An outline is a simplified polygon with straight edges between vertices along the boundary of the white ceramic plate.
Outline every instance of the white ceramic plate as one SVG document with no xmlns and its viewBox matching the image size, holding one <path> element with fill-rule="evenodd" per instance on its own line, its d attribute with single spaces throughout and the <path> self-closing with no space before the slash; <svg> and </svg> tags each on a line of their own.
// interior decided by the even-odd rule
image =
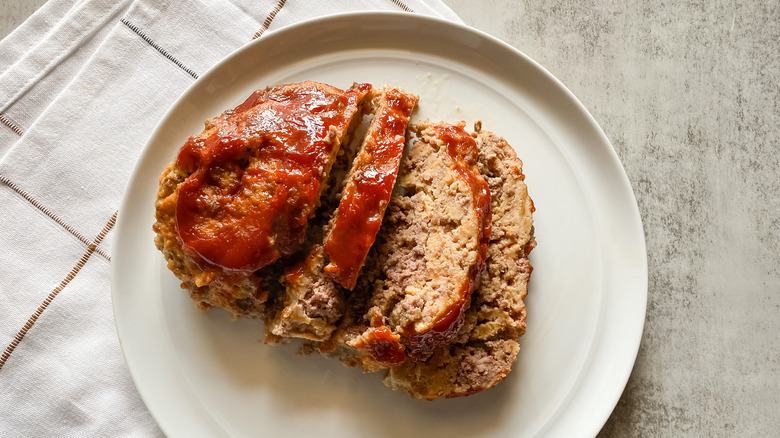
<svg viewBox="0 0 780 438">
<path fill-rule="evenodd" d="M 400 437 L 405 436 L 491 437 L 498 436 L 594 436 L 604 424 L 624 388 L 636 357 L 644 321 L 647 287 L 645 242 L 637 205 L 622 166 L 604 133 L 579 101 L 547 71 L 514 48 L 475 29 L 419 15 L 382 13 L 361 13 L 322 18 L 273 32 L 233 53 L 204 75 L 176 102 L 154 131 L 135 169 L 120 210 L 113 250 L 112 291 L 117 328 L 126 359 L 140 394 L 164 431 L 171 437 L 234 436 Z M 422 96 L 417 117 L 452 121 L 481 119 L 485 128 L 506 137 L 523 161 L 529 190 L 537 208 L 534 218 L 538 245 L 530 257 L 534 267 L 528 299 L 528 327 L 517 362 L 505 382 L 490 390 L 466 398 L 423 402 L 383 387 L 379 374 L 365 374 L 317 356 L 301 357 L 290 347 L 264 346 L 261 321 L 231 321 L 226 311 L 198 312 L 153 245 L 153 203 L 159 175 L 187 137 L 200 131 L 204 120 L 242 102 L 254 89 L 308 79 L 347 88 L 354 81 L 396 85 Z"/>
</svg>

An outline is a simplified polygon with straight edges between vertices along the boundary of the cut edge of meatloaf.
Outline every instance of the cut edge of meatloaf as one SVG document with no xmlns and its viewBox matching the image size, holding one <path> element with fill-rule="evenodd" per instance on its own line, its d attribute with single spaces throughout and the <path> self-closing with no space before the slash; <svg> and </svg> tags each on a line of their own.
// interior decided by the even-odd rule
<svg viewBox="0 0 780 438">
<path fill-rule="evenodd" d="M 390 369 L 383 379 L 385 385 L 395 390 L 405 391 L 415 398 L 430 400 L 443 397 L 452 398 L 471 395 L 494 386 L 504 380 L 509 373 L 519 351 L 518 343 L 514 340 L 497 340 L 492 341 L 450 345 L 439 349 L 428 359 L 422 362 L 409 361 Z"/>
<path fill-rule="evenodd" d="M 278 343 L 292 337 L 318 341 L 329 339 L 344 311 L 344 294 L 349 293 L 345 288 L 353 275 L 355 280 L 380 227 L 397 175 L 406 140 L 406 128 L 418 97 L 388 86 L 373 92 L 372 102 L 374 117 L 349 168 L 348 174 L 338 194 L 341 200 L 323 231 L 325 238 L 313 246 L 305 260 L 291 269 L 282 279 L 285 289 L 283 302 L 269 307 L 265 321 L 266 343 Z M 337 274 L 329 270 L 336 259 L 342 262 Z"/>
<path fill-rule="evenodd" d="M 528 282 L 533 269 L 528 258 L 531 251 L 536 245 L 532 216 L 535 208 L 526 186 L 523 164 L 507 141 L 491 132 L 482 130 L 479 122 L 475 127 L 479 153 L 479 169 L 491 189 L 493 219 L 486 265 L 464 325 L 464 331 L 469 332 L 471 340 L 517 339 L 524 334 L 526 326 L 526 309 L 524 301 L 528 291 Z"/>
<path fill-rule="evenodd" d="M 343 313 L 344 305 L 343 295 L 338 284 L 322 272 L 325 264 L 325 254 L 321 245 L 315 245 L 311 249 L 306 259 L 285 273 L 281 281 L 285 289 L 279 294 L 284 295 L 284 306 L 269 306 L 268 313 L 265 318 L 266 343 L 281 343 L 291 338 L 302 338 L 316 341 L 328 338 L 335 328 L 335 323 Z"/>
<path fill-rule="evenodd" d="M 252 272 L 226 269 L 207 263 L 197 263 L 185 250 L 177 227 L 176 212 L 179 187 L 191 174 L 174 159 L 160 176 L 160 183 L 155 203 L 155 222 L 153 226 L 156 247 L 163 253 L 169 269 L 182 281 L 181 287 L 187 290 L 199 309 L 205 311 L 213 307 L 221 307 L 231 312 L 233 318 L 244 317 L 256 318 L 263 317 L 269 294 L 278 294 L 281 287 L 278 280 L 287 265 L 283 258 Z M 355 84 L 348 90 L 356 90 L 359 94 L 348 120 L 346 129 L 339 132 L 331 127 L 325 140 L 333 144 L 329 167 L 321 170 L 325 178 L 320 186 L 320 195 L 327 190 L 327 176 L 342 144 L 346 144 L 367 111 L 370 85 Z M 281 85 L 257 91 L 239 106 L 205 122 L 205 128 L 201 136 L 215 129 L 221 119 L 229 118 L 233 114 L 252 108 L 266 93 L 287 85 Z M 313 84 L 324 89 L 342 91 L 330 85 L 307 82 L 289 85 Z"/>
<path fill-rule="evenodd" d="M 524 182 L 523 164 L 506 140 L 488 131 L 481 131 L 481 124 L 477 122 L 475 135 L 479 148 L 479 168 L 491 191 L 492 228 L 486 263 L 479 287 L 473 292 L 471 305 L 466 313 L 466 320 L 456 341 L 451 345 L 436 351 L 430 359 L 422 362 L 407 362 L 392 368 L 384 380 L 385 384 L 393 389 L 405 391 L 414 397 L 424 399 L 465 396 L 491 387 L 503 380 L 509 372 L 519 349 L 516 339 L 525 333 L 526 308 L 523 301 L 527 294 L 527 286 L 532 270 L 528 257 L 535 244 L 532 214 L 535 209 Z"/>
<path fill-rule="evenodd" d="M 424 360 L 438 347 L 448 344 L 459 332 L 474 288 L 483 269 L 490 230 L 490 194 L 486 183 L 478 172 L 476 142 L 463 128 L 464 124 L 432 123 L 426 120 L 411 127 L 417 138 L 403 160 L 397 183 L 380 232 L 356 288 L 348 298 L 347 313 L 331 339 L 319 346 L 322 352 L 339 358 L 347 365 L 358 365 L 368 372 L 391 367 L 407 360 L 417 361 Z"/>
</svg>

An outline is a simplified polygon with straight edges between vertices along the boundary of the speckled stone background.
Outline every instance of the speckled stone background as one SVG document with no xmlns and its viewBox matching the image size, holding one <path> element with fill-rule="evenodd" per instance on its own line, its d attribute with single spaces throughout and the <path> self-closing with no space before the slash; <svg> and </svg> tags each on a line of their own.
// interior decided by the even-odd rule
<svg viewBox="0 0 780 438">
<path fill-rule="evenodd" d="M 582 1 L 444 0 L 464 21 L 515 46 L 545 66 L 574 92 L 600 123 L 620 156 L 635 192 L 644 223 L 649 261 L 649 299 L 645 330 L 635 368 L 623 396 L 599 437 L 738 436 L 778 437 L 780 433 L 780 1 L 655 1 L 638 2 Z M 22 22 L 43 1 L 0 0 L 0 38 Z"/>
<path fill-rule="evenodd" d="M 780 1 L 753 2 L 721 1 L 673 1 L 622 2 L 556 1 L 536 2 L 445 0 L 469 24 L 501 38 L 531 56 L 564 82 L 593 114 L 611 140 L 626 169 L 642 214 L 647 243 L 649 270 L 649 297 L 645 330 L 635 368 L 619 404 L 600 435 L 604 437 L 647 436 L 780 436 L 780 131 Z"/>
</svg>

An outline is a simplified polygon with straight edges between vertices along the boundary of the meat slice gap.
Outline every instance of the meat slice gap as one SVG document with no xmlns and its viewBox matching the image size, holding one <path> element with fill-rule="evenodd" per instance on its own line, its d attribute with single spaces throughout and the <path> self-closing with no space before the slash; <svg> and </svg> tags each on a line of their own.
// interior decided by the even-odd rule
<svg viewBox="0 0 780 438">
<path fill-rule="evenodd" d="M 357 153 L 352 161 L 343 188 L 339 191 L 340 199 L 337 209 L 323 228 L 324 239 L 313 245 L 304 261 L 288 272 L 283 279 L 285 290 L 283 302 L 271 308 L 266 319 L 266 342 L 280 342 L 292 337 L 320 341 L 328 339 L 344 311 L 344 295 L 354 288 L 358 276 L 378 232 L 395 183 L 406 140 L 406 128 L 418 97 L 391 87 L 386 87 L 373 95 L 374 116 Z"/>
</svg>

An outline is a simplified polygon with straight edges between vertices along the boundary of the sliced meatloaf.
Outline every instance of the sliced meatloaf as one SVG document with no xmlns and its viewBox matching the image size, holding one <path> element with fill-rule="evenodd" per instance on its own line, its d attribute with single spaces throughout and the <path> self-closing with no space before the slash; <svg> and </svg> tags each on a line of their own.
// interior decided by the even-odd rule
<svg viewBox="0 0 780 438">
<path fill-rule="evenodd" d="M 354 161 L 335 216 L 332 227 L 324 243 L 324 249 L 328 256 L 329 262 L 325 269 L 342 287 L 351 290 L 355 287 L 358 275 L 373 244 L 379 229 L 395 183 L 405 143 L 406 127 L 419 97 L 405 93 L 396 88 L 386 88 L 377 99 L 375 117 L 365 137 L 359 153 Z"/>
<path fill-rule="evenodd" d="M 460 126 L 425 121 L 413 127 L 418 137 L 402 164 L 402 168 L 381 230 L 357 287 L 348 300 L 347 313 L 333 337 L 321 346 L 321 351 L 329 351 L 348 365 L 359 365 L 368 371 L 391 367 L 407 360 L 420 361 L 429 357 L 437 348 L 449 344 L 461 328 L 471 295 L 483 270 L 490 230 L 490 195 L 487 184 L 478 171 L 476 141 Z"/>
<path fill-rule="evenodd" d="M 430 359 L 418 362 L 408 361 L 391 369 L 384 381 L 389 387 L 409 392 L 412 396 L 425 399 L 464 396 L 492 387 L 507 375 L 519 349 L 516 339 L 525 332 L 526 309 L 523 301 L 527 293 L 527 285 L 532 269 L 527 256 L 535 246 L 532 217 L 534 206 L 528 194 L 521 163 L 513 149 L 504 139 L 486 131 L 481 131 L 478 123 L 475 136 L 479 149 L 478 161 L 480 172 L 489 185 L 491 196 L 492 224 L 485 270 L 482 275 L 479 287 L 475 290 L 462 327 L 454 343 L 436 351 Z"/>
<path fill-rule="evenodd" d="M 175 159 L 162 174 L 156 204 L 155 243 L 166 257 L 169 266 L 202 310 L 216 305 L 228 309 L 236 316 L 258 317 L 262 314 L 264 303 L 282 268 L 276 261 L 299 250 L 305 238 L 308 220 L 314 213 L 339 149 L 361 119 L 370 85 L 358 84 L 345 91 L 324 84 L 308 81 L 302 83 L 276 86 L 257 91 L 238 107 L 206 122 L 204 132 L 188 139 Z"/>
<path fill-rule="evenodd" d="M 390 87 L 377 92 L 373 100 L 374 116 L 358 152 L 351 164 L 338 206 L 325 230 L 324 245 L 314 244 L 305 261 L 288 272 L 284 278 L 285 292 L 283 306 L 271 306 L 266 321 L 266 342 L 278 342 L 291 336 L 320 341 L 328 340 L 344 310 L 344 294 L 354 287 L 357 277 L 379 229 L 395 183 L 405 143 L 406 127 L 417 100 L 415 96 Z"/>
</svg>

